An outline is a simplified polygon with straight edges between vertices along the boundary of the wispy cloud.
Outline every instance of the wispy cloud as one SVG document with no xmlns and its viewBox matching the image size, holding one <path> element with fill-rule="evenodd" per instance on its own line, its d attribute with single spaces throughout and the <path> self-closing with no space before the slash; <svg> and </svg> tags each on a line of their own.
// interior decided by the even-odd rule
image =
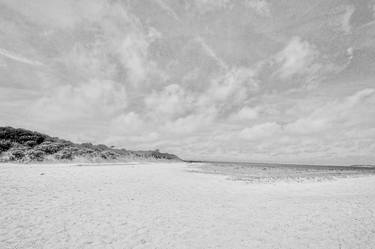
<svg viewBox="0 0 375 249">
<path fill-rule="evenodd" d="M 280 77 L 284 79 L 294 75 L 308 72 L 316 56 L 318 56 L 318 51 L 310 44 L 306 41 L 304 41 L 299 37 L 293 37 L 286 47 L 276 56 L 276 61 L 281 64 L 281 66 L 277 73 Z"/>
<path fill-rule="evenodd" d="M 217 62 L 219 66 L 225 69 L 229 68 L 228 67 L 226 63 L 220 58 L 218 56 L 215 52 L 206 42 L 202 37 L 198 37 L 194 40 L 199 43 L 204 51 L 212 58 Z"/>
<path fill-rule="evenodd" d="M 40 66 L 43 65 L 42 63 L 36 60 L 32 60 L 22 56 L 9 51 L 2 48 L 0 48 L 0 55 L 1 55 L 9 59 L 19 62 L 27 64 L 36 66 Z"/>
<path fill-rule="evenodd" d="M 350 6 L 345 6 L 345 8 L 342 14 L 341 15 L 341 24 L 342 30 L 346 33 L 350 33 L 352 28 L 351 25 L 351 18 L 355 10 L 355 8 L 356 7 L 348 5 Z"/>
<path fill-rule="evenodd" d="M 175 20 L 180 21 L 180 19 L 174 10 L 163 0 L 155 0 L 158 5 L 163 9 L 171 16 L 175 19 Z"/>
<path fill-rule="evenodd" d="M 246 3 L 247 6 L 255 10 L 259 15 L 268 17 L 271 16 L 271 7 L 270 3 L 266 0 L 247 0 Z"/>
</svg>

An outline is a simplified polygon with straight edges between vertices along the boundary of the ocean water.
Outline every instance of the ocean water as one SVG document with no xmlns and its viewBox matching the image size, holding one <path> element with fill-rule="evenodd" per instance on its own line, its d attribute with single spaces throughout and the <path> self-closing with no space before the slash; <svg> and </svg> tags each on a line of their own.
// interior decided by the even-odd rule
<svg viewBox="0 0 375 249">
<path fill-rule="evenodd" d="M 332 180 L 340 178 L 357 177 L 371 175 L 375 175 L 375 166 L 336 166 L 314 165 L 282 164 L 253 163 L 231 162 L 190 162 L 191 170 L 189 171 L 211 174 L 219 174 L 228 176 L 229 179 L 250 182 L 264 182 L 291 181 L 295 182 L 316 181 Z"/>
</svg>

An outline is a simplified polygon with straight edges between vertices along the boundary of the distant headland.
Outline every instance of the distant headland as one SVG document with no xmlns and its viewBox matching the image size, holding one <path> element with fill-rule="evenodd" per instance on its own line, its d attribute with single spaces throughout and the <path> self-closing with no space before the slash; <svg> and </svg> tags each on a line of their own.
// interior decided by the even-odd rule
<svg viewBox="0 0 375 249">
<path fill-rule="evenodd" d="M 101 162 L 112 161 L 147 160 L 167 160 L 182 161 L 179 157 L 175 155 L 167 153 L 163 153 L 158 150 L 142 151 L 136 151 L 124 149 L 120 149 L 101 144 L 96 145 L 89 143 L 74 143 L 70 141 L 50 136 L 37 132 L 19 128 L 7 127 L 0 127 L 0 162 L 17 162 L 21 163 L 36 162 L 46 162 L 59 161 L 57 162 L 72 161 Z"/>
</svg>

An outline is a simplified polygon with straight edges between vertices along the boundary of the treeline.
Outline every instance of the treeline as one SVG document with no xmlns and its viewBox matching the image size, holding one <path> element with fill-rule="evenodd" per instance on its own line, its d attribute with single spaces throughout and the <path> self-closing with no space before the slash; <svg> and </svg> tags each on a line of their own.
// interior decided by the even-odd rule
<svg viewBox="0 0 375 249">
<path fill-rule="evenodd" d="M 107 161 L 145 160 L 181 160 L 175 155 L 166 153 L 162 153 L 157 150 L 155 151 L 134 151 L 123 149 L 112 148 L 102 144 L 96 145 L 89 143 L 78 144 L 55 137 L 51 137 L 47 135 L 24 129 L 20 129 L 9 127 L 0 127 L 0 161 L 4 162 L 15 161 L 13 162 L 58 161 L 64 161 L 81 160 L 94 162 Z"/>
</svg>

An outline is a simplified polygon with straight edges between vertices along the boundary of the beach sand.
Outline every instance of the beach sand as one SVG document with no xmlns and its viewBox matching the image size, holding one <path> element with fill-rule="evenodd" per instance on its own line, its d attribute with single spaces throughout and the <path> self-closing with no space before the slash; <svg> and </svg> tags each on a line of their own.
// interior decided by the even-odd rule
<svg viewBox="0 0 375 249">
<path fill-rule="evenodd" d="M 0 165 L 0 249 L 101 248 L 157 248 L 161 249 L 178 248 L 224 248 L 228 249 L 251 248 L 322 248 L 353 249 L 375 248 L 375 175 L 308 181 L 273 181 L 262 183 L 229 180 L 226 174 L 206 174 L 198 172 L 191 164 L 179 163 L 129 163 L 120 165 Z"/>
</svg>

